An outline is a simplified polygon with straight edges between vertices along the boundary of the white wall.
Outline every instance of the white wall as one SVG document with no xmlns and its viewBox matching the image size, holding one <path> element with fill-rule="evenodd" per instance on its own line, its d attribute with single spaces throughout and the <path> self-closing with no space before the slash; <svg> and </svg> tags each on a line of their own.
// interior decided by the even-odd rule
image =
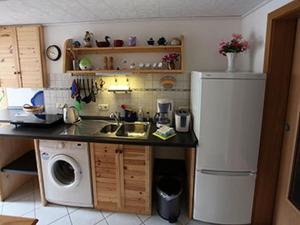
<svg viewBox="0 0 300 225">
<path fill-rule="evenodd" d="M 247 51 L 242 58 L 242 69 L 247 71 L 262 72 L 263 70 L 264 56 L 265 44 L 267 21 L 267 17 L 269 13 L 293 0 L 273 0 L 244 17 L 243 17 L 241 22 L 242 32 L 246 40 L 249 40 L 250 49 Z"/>
<path fill-rule="evenodd" d="M 104 39 L 104 35 L 108 35 L 115 39 L 121 39 L 126 40 L 131 35 L 137 36 L 138 40 L 138 44 L 145 44 L 145 40 L 147 40 L 150 36 L 157 40 L 161 35 L 169 38 L 178 36 L 182 34 L 185 38 L 186 54 L 185 53 L 186 67 L 186 71 L 197 70 L 224 70 L 226 59 L 217 52 L 218 42 L 222 39 L 230 37 L 231 33 L 241 31 L 241 22 L 239 18 L 201 18 L 203 19 L 172 21 L 151 21 L 103 23 L 80 23 L 56 25 L 50 25 L 45 27 L 45 40 L 46 46 L 52 44 L 56 44 L 63 48 L 64 41 L 69 38 L 77 39 L 81 42 L 85 31 L 90 31 L 95 34 L 95 38 L 99 40 Z M 55 62 L 50 62 L 48 59 L 48 67 L 49 73 L 62 73 L 62 60 Z"/>
<path fill-rule="evenodd" d="M 170 98 L 174 100 L 175 106 L 189 106 L 189 91 L 190 83 L 189 79 L 190 71 L 195 70 L 207 71 L 205 70 L 224 71 L 226 67 L 226 58 L 218 53 L 218 44 L 221 39 L 229 38 L 233 32 L 241 32 L 241 23 L 240 18 L 203 18 L 187 20 L 142 21 L 99 23 L 76 23 L 70 24 L 50 25 L 45 27 L 45 42 L 46 46 L 56 44 L 62 48 L 65 40 L 70 38 L 81 41 L 86 30 L 93 32 L 96 40 L 103 40 L 105 35 L 109 35 L 113 39 L 120 39 L 127 40 L 129 36 L 137 36 L 138 45 L 145 45 L 148 38 L 152 37 L 156 40 L 163 35 L 167 38 L 177 37 L 184 34 L 185 40 L 185 74 L 175 75 L 177 82 L 172 91 L 158 91 L 161 87 L 159 81 L 163 74 L 158 74 L 151 76 L 139 75 L 141 76 L 130 76 L 131 87 L 143 90 L 135 91 L 130 95 L 117 96 L 103 91 L 98 97 L 97 104 L 102 103 L 110 103 L 109 111 L 120 111 L 120 104 L 128 104 L 144 107 L 144 111 L 148 111 L 152 114 L 156 109 L 156 98 Z M 62 59 L 56 62 L 47 60 L 48 71 L 50 78 L 50 85 L 51 91 L 45 93 L 46 99 L 46 111 L 52 113 L 57 109 L 55 107 L 56 103 L 64 103 L 72 104 L 72 99 L 68 98 L 70 94 L 66 93 L 67 89 L 70 84 L 70 78 L 62 73 L 63 61 Z M 82 114 L 95 115 L 102 115 L 110 112 L 99 112 L 96 108 L 96 104 L 91 103 L 83 106 Z M 137 65 L 141 62 L 145 63 L 150 61 L 142 61 L 147 59 L 145 55 L 141 55 L 134 61 Z M 102 58 L 91 58 L 95 64 L 103 61 Z M 126 57 L 132 57 L 125 54 L 126 59 L 135 60 Z M 115 61 L 121 61 L 116 59 L 118 55 L 115 55 Z M 60 88 L 56 92 L 55 88 Z M 161 57 L 156 58 L 159 61 Z"/>
<path fill-rule="evenodd" d="M 193 70 L 209 71 L 224 71 L 226 67 L 226 58 L 218 53 L 218 44 L 220 40 L 229 38 L 231 34 L 241 32 L 241 22 L 240 18 L 201 18 L 199 19 L 183 20 L 143 21 L 96 23 L 77 23 L 50 25 L 45 26 L 44 30 L 46 47 L 52 44 L 56 44 L 62 48 L 65 40 L 71 38 L 82 41 L 83 36 L 86 30 L 93 32 L 96 39 L 101 40 L 105 35 L 109 35 L 114 39 L 122 39 L 127 40 L 128 36 L 135 35 L 138 39 L 138 44 L 143 45 L 148 38 L 152 37 L 157 40 L 161 36 L 168 38 L 176 37 L 180 35 L 185 35 L 185 66 L 186 74 L 182 75 L 177 75 L 178 82 L 175 88 L 189 89 L 189 72 Z M 65 101 L 70 104 L 72 100 L 67 92 L 68 85 L 70 85 L 70 78 L 62 73 L 63 61 L 62 57 L 59 61 L 55 62 L 47 60 L 48 74 L 49 72 L 51 93 L 45 93 L 46 97 L 46 110 L 47 106 L 52 109 L 48 111 L 52 113 L 55 109 L 55 103 Z M 158 82 L 162 75 L 153 75 L 153 80 L 149 75 L 143 83 L 143 77 L 137 83 L 134 79 L 135 87 L 146 88 L 158 88 Z M 189 105 L 188 98 L 189 93 L 185 93 L 178 103 L 182 105 L 185 100 L 184 106 Z M 153 96 L 168 98 L 169 93 L 164 93 L 144 93 L 148 96 L 153 94 Z M 88 108 L 87 112 L 91 115 L 92 109 L 95 105 L 90 104 L 84 108 Z M 155 98 L 148 102 L 154 110 L 155 106 Z M 23 102 L 29 101 L 24 98 Z M 126 96 L 123 99 L 128 100 Z M 152 85 L 148 86 L 151 81 Z M 114 110 L 114 106 L 110 109 Z"/>
</svg>

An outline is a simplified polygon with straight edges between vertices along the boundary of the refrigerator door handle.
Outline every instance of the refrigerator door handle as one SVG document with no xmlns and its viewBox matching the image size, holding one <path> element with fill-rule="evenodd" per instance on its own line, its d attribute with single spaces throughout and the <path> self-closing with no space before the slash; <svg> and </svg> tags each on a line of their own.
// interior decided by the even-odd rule
<svg viewBox="0 0 300 225">
<path fill-rule="evenodd" d="M 210 170 L 200 169 L 202 170 L 198 170 L 196 171 L 204 174 L 212 175 L 225 176 L 252 176 L 256 175 L 256 172 L 250 171 L 222 171 L 214 170 Z"/>
</svg>

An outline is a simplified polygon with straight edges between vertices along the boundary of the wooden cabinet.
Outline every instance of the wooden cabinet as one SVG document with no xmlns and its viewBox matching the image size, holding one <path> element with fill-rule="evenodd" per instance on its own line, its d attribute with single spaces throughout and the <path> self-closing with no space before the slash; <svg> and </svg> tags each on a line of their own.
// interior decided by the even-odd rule
<svg viewBox="0 0 300 225">
<path fill-rule="evenodd" d="M 21 84 L 20 77 L 18 73 L 18 67 L 19 69 L 18 62 L 17 42 L 16 35 L 16 31 L 15 27 L 0 27 L 0 86 L 3 87 L 19 87 Z"/>
<path fill-rule="evenodd" d="M 46 71 L 44 51 L 43 31 L 41 26 L 34 25 L 30 26 L 14 26 L 0 27 L 0 87 L 13 87 L 34 88 L 47 87 Z"/>
<path fill-rule="evenodd" d="M 126 145 L 91 143 L 91 160 L 93 180 L 94 196 L 94 204 L 97 209 L 106 210 L 138 213 L 151 214 L 152 182 L 152 149 L 148 146 Z"/>
</svg>

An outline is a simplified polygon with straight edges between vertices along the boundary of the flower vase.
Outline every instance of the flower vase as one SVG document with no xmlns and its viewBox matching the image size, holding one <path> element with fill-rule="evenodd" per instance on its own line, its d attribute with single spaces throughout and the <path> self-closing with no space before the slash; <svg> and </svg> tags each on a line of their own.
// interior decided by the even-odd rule
<svg viewBox="0 0 300 225">
<path fill-rule="evenodd" d="M 175 62 L 169 62 L 168 65 L 168 69 L 171 70 L 175 70 Z"/>
<path fill-rule="evenodd" d="M 236 59 L 237 53 L 228 52 L 227 54 L 226 52 L 227 62 L 227 70 L 225 71 L 230 72 L 234 72 L 236 69 Z"/>
</svg>

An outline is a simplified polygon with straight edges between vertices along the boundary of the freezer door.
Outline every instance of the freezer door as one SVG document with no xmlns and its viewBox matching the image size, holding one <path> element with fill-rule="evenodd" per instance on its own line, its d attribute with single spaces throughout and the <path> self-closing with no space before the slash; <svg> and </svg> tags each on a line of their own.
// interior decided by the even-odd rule
<svg viewBox="0 0 300 225">
<path fill-rule="evenodd" d="M 222 79 L 203 79 L 201 87 L 201 111 L 200 115 L 193 115 L 200 117 L 200 122 L 197 122 L 196 126 L 199 126 L 199 147 L 197 153 L 197 169 L 225 170 L 230 171 L 257 171 L 257 162 L 260 140 L 260 135 L 263 109 L 265 80 Z"/>
<path fill-rule="evenodd" d="M 251 173 L 232 173 L 209 171 L 197 171 L 196 176 L 194 203 L 194 219 L 205 222 L 221 224 L 251 224 L 251 219 L 252 207 L 255 183 L 256 175 Z"/>
</svg>

